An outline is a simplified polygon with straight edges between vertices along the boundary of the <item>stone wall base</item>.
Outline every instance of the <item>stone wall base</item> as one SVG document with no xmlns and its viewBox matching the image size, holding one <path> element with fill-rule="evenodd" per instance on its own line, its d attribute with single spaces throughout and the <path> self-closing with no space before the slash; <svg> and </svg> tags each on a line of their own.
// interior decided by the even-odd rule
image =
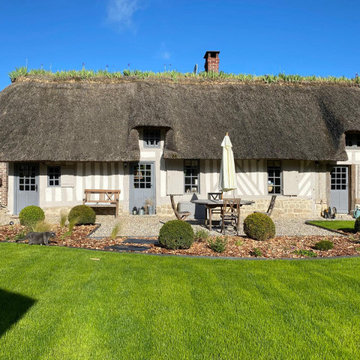
<svg viewBox="0 0 360 360">
<path fill-rule="evenodd" d="M 280 197 L 276 199 L 274 208 L 271 215 L 272 219 L 283 218 L 299 218 L 308 219 L 320 216 L 320 211 L 317 210 L 313 200 L 311 199 L 304 199 L 293 197 L 288 198 Z M 267 211 L 270 203 L 270 199 L 260 199 L 255 201 L 255 204 L 248 206 L 243 206 L 241 209 L 241 216 L 245 217 L 255 211 L 263 212 Z"/>
<path fill-rule="evenodd" d="M 163 204 L 161 205 L 156 207 L 156 215 L 163 216 L 170 216 L 168 217 L 174 216 L 174 212 L 172 208 L 171 204 Z"/>
<path fill-rule="evenodd" d="M 276 199 L 274 210 L 272 213 L 272 219 L 285 218 L 294 218 L 311 219 L 320 217 L 322 210 L 328 206 L 325 202 L 317 204 L 316 205 L 312 199 L 302 199 L 294 197 L 280 197 Z M 248 215 L 256 211 L 266 212 L 270 203 L 270 199 L 256 199 L 254 204 L 249 206 L 243 206 L 241 209 L 241 219 L 244 219 Z M 58 223 L 60 220 L 60 215 L 62 211 L 68 213 L 71 209 L 71 207 L 53 207 L 49 208 L 43 208 L 47 221 L 54 223 Z M 174 213 L 171 204 L 163 204 L 156 207 L 156 216 L 174 217 Z M 105 215 L 114 216 L 115 212 L 114 208 L 94 208 L 97 215 Z M 120 203 L 118 216 L 128 215 L 129 213 L 128 208 L 124 209 Z"/>
<path fill-rule="evenodd" d="M 313 199 L 306 199 L 294 197 L 278 197 L 276 200 L 274 209 L 272 213 L 272 218 L 301 218 L 308 219 L 320 217 L 322 210 L 327 207 L 327 203 L 315 204 Z M 241 219 L 256 211 L 262 212 L 266 212 L 270 203 L 270 198 L 264 199 L 254 199 L 255 203 L 252 205 L 241 207 Z M 174 213 L 170 204 L 165 204 L 156 207 L 157 215 L 164 216 L 174 216 Z"/>
<path fill-rule="evenodd" d="M 60 216 L 62 212 L 66 213 L 67 214 L 69 213 L 72 207 L 53 207 L 49 208 L 43 208 L 45 214 L 45 218 L 47 222 L 53 223 L 55 224 L 60 222 Z M 107 215 L 115 217 L 115 208 L 111 207 L 105 207 L 103 208 L 92 208 L 94 209 L 97 216 Z M 122 206 L 120 204 L 119 207 L 119 211 L 118 216 L 124 215 L 128 215 L 128 212 L 123 210 Z"/>
<path fill-rule="evenodd" d="M 8 200 L 8 163 L 0 162 L 0 180 L 1 184 L 0 189 L 0 205 L 7 206 Z"/>
</svg>

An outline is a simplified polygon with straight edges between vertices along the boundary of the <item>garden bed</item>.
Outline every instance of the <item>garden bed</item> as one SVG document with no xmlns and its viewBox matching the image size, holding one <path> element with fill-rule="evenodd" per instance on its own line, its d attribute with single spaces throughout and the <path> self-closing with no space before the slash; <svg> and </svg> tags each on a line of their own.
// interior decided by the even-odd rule
<svg viewBox="0 0 360 360">
<path fill-rule="evenodd" d="M 259 257 L 270 258 L 290 258 L 321 257 L 353 256 L 360 255 L 360 236 L 355 237 L 333 236 L 324 238 L 323 236 L 311 236 L 291 237 L 283 236 L 264 241 L 253 240 L 245 237 L 228 237 L 228 241 L 225 252 L 217 253 L 210 249 L 207 242 L 195 242 L 190 249 L 182 250 L 168 250 L 152 244 L 149 253 L 182 255 L 240 257 L 247 258 Z M 325 239 L 334 242 L 334 248 L 326 251 L 321 251 L 313 249 L 314 244 Z"/>
<path fill-rule="evenodd" d="M 256 257 L 271 258 L 291 258 L 324 257 L 353 256 L 360 255 L 360 235 L 355 234 L 349 237 L 341 236 L 298 236 L 281 236 L 265 241 L 257 241 L 245 237 L 231 236 L 226 237 L 228 241 L 225 251 L 221 253 L 214 252 L 208 245 L 207 241 L 195 241 L 190 249 L 182 250 L 168 250 L 151 241 L 147 244 L 136 244 L 128 238 L 123 238 L 119 237 L 115 239 L 107 238 L 99 239 L 89 238 L 88 236 L 96 227 L 96 225 L 84 225 L 75 227 L 71 235 L 66 235 L 67 228 L 62 228 L 58 225 L 55 225 L 52 230 L 56 233 L 56 237 L 50 239 L 50 246 L 60 246 L 112 251 L 117 251 L 116 248 L 109 248 L 115 245 L 130 245 L 135 249 L 139 246 L 139 252 L 154 254 L 189 255 L 193 256 L 230 257 L 235 257 L 252 258 Z M 2 226 L 0 229 L 0 241 L 15 242 L 18 238 L 25 230 L 24 226 L 16 225 L 11 226 Z M 316 242 L 326 239 L 334 242 L 334 248 L 326 251 L 320 251 L 313 248 Z M 151 240 L 157 239 L 155 238 L 148 238 Z"/>
<path fill-rule="evenodd" d="M 99 225 L 83 225 L 75 226 L 71 234 L 72 235 L 65 235 L 69 228 L 65 227 L 61 227 L 58 225 L 54 225 L 51 230 L 56 234 L 55 238 L 51 238 L 48 244 L 53 245 L 74 247 L 89 248 L 95 248 L 96 244 L 96 240 L 87 238 L 88 235 L 96 229 Z M 27 240 L 21 240 L 21 238 L 25 236 L 26 232 L 26 227 L 19 225 L 7 225 L 0 227 L 0 241 L 14 242 L 17 240 L 20 242 L 27 242 Z"/>
</svg>

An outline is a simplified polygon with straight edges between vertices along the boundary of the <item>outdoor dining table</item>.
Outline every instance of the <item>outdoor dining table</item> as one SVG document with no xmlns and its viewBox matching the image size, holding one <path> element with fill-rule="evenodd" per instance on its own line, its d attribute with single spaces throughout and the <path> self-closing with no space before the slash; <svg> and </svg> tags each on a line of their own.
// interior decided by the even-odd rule
<svg viewBox="0 0 360 360">
<path fill-rule="evenodd" d="M 222 207 L 223 205 L 223 200 L 203 199 L 195 199 L 190 201 L 195 204 L 204 205 L 206 209 L 205 216 L 205 225 L 207 221 L 207 214 L 209 211 L 209 220 L 208 225 L 210 232 L 212 228 L 212 210 L 215 208 Z M 240 203 L 240 207 L 254 204 L 254 201 L 246 200 L 241 200 Z"/>
</svg>

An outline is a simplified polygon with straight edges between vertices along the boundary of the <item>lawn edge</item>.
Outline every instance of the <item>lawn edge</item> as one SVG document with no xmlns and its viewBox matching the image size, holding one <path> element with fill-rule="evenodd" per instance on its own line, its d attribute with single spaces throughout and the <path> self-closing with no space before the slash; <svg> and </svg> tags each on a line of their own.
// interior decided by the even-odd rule
<svg viewBox="0 0 360 360">
<path fill-rule="evenodd" d="M 259 261 L 280 261 L 284 260 L 287 261 L 309 260 L 313 261 L 320 260 L 331 260 L 342 259 L 359 258 L 360 255 L 339 256 L 321 257 L 313 257 L 291 258 L 276 258 L 254 257 L 237 257 L 215 256 L 199 255 L 171 254 L 155 253 L 133 252 L 126 251 L 120 250 L 116 250 L 112 251 L 100 249 L 93 249 L 77 247 L 65 246 L 49 245 L 48 248 L 55 247 L 53 248 L 58 248 L 89 251 L 106 253 L 125 254 L 147 256 L 169 257 L 186 258 L 190 258 L 194 259 L 198 258 L 202 259 L 221 260 L 232 260 Z M 14 242 L 6 241 L 0 241 L 0 243 L 15 244 Z M 18 245 L 28 245 L 26 244 L 17 244 Z"/>
<path fill-rule="evenodd" d="M 311 221 L 317 221 L 315 220 L 306 220 L 305 223 L 307 225 L 313 226 L 321 229 L 324 230 L 335 233 L 339 234 L 346 237 L 348 237 L 352 234 L 348 234 L 344 232 L 339 231 L 334 229 L 329 229 L 316 224 L 312 224 Z"/>
</svg>

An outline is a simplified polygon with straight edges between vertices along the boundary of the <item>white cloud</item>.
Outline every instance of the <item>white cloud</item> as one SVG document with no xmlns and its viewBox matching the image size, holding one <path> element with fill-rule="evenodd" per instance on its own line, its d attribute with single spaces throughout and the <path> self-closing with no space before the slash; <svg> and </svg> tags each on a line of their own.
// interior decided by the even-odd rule
<svg viewBox="0 0 360 360">
<path fill-rule="evenodd" d="M 114 23 L 122 27 L 132 27 L 132 19 L 135 12 L 140 9 L 139 0 L 109 0 L 107 11 L 107 19 L 110 23 Z"/>
</svg>

